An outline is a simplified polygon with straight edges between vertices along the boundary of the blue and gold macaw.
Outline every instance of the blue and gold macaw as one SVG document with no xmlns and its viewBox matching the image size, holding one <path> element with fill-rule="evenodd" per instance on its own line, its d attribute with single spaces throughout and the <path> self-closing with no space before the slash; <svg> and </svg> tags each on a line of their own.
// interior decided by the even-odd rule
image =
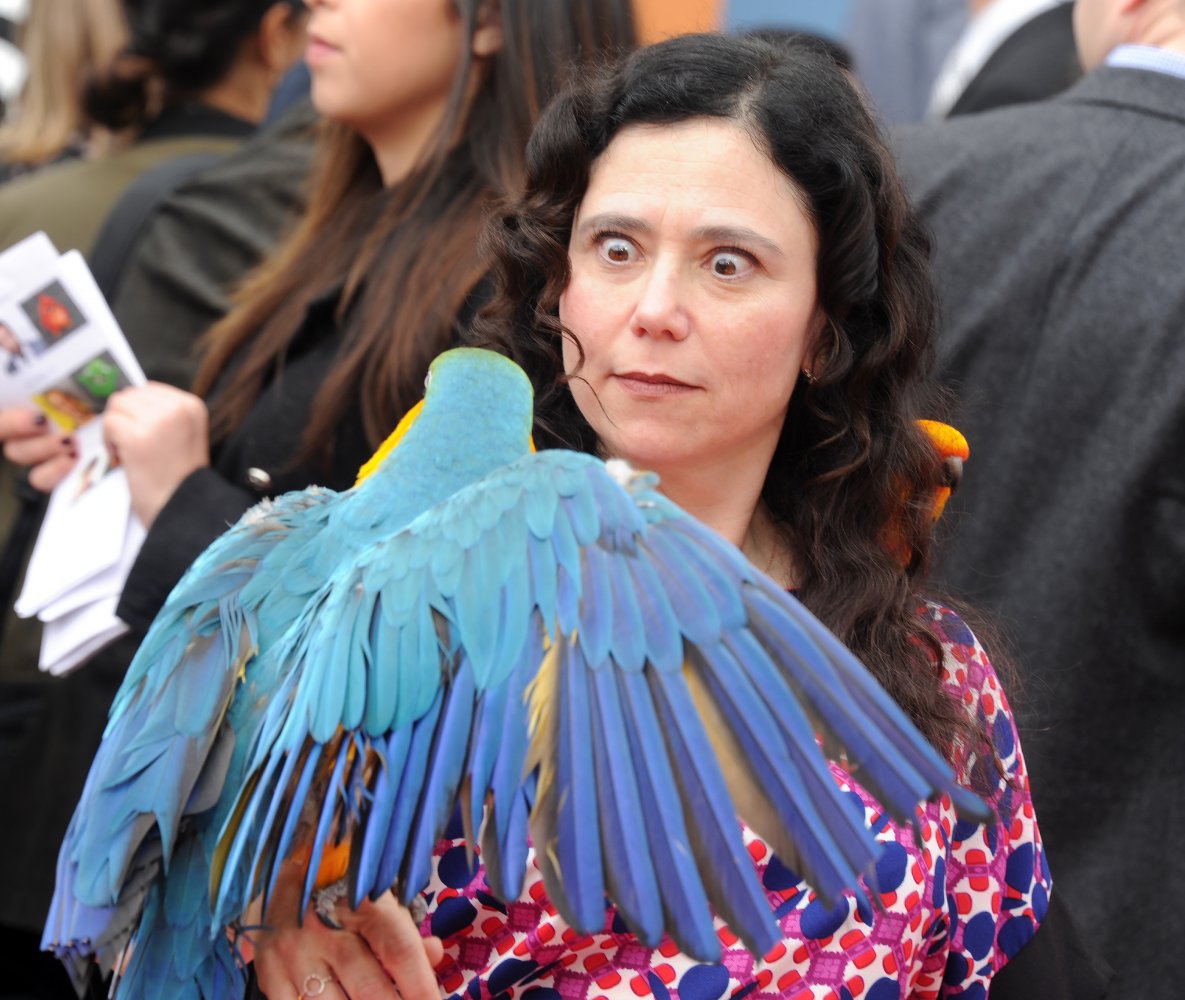
<svg viewBox="0 0 1185 1000">
<path fill-rule="evenodd" d="M 847 755 L 863 782 L 900 821 L 910 822 L 919 802 L 945 792 L 969 818 L 986 818 L 983 803 L 956 785 L 949 767 L 847 650 L 807 611 L 728 544 L 657 492 L 655 477 L 581 453 L 531 450 L 532 393 L 521 369 L 495 353 L 459 348 L 433 362 L 422 410 L 407 417 L 352 489 L 340 493 L 314 488 L 260 504 L 206 550 L 175 588 L 130 667 L 60 854 L 57 888 L 43 943 L 65 959 L 123 968 L 119 996 L 241 997 L 244 979 L 231 934 L 255 901 L 267 902 L 282 866 L 295 860 L 303 876 L 302 913 L 318 883 L 345 874 L 351 906 L 393 889 L 406 904 L 427 884 L 434 845 L 457 807 L 480 850 L 492 890 L 508 900 L 521 891 L 530 834 L 550 898 L 572 927 L 592 932 L 603 926 L 606 894 L 638 937 L 654 945 L 666 930 L 683 951 L 704 961 L 719 956 L 713 909 L 757 955 L 770 951 L 780 934 L 741 837 L 739 815 L 827 900 L 872 874 L 879 847 L 828 772 L 826 755 Z"/>
</svg>

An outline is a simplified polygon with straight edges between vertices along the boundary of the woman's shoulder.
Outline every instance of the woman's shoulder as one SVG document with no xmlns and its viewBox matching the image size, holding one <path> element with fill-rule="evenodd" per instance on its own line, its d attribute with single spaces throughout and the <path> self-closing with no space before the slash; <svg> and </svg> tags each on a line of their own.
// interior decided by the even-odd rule
<svg viewBox="0 0 1185 1000">
<path fill-rule="evenodd" d="M 1001 712 L 1011 715 L 1000 679 L 987 651 L 969 626 L 956 611 L 941 603 L 927 600 L 919 609 L 919 613 L 942 648 L 941 681 L 946 692 L 963 703 L 972 715 L 982 721 L 991 721 Z"/>
</svg>

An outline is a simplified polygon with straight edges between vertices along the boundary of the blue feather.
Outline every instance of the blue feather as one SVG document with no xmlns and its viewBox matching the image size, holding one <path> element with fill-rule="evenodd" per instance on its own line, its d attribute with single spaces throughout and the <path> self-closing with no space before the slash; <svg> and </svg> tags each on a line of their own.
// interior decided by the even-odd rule
<svg viewBox="0 0 1185 1000">
<path fill-rule="evenodd" d="M 402 878 L 405 892 L 418 893 L 428 883 L 433 846 L 440 837 L 454 809 L 457 790 L 468 753 L 475 695 L 473 671 L 467 659 L 463 657 L 457 664 L 450 681 L 444 689 L 444 703 L 434 737 L 432 751 L 419 802 L 416 817 L 409 836 L 408 853 Z"/>
<path fill-rule="evenodd" d="M 742 937 L 753 936 L 748 943 L 755 954 L 765 954 L 780 940 L 770 907 L 758 883 L 751 858 L 743 843 L 740 828 L 714 754 L 710 750 L 706 733 L 680 674 L 648 672 L 649 684 L 674 765 L 673 771 L 685 812 L 699 819 L 693 829 L 692 848 L 697 863 L 718 889 L 708 894 L 715 909 Z"/>
<path fill-rule="evenodd" d="M 438 720 L 443 702 L 443 688 L 439 688 L 430 708 L 413 726 L 410 745 L 400 781 L 379 867 L 378 881 L 389 886 L 396 884 L 406 862 L 408 840 L 418 803 Z M 400 899 L 406 906 L 418 890 L 405 892 L 406 886 L 401 884 Z"/>
<path fill-rule="evenodd" d="M 356 859 L 352 873 L 351 902 L 357 908 L 364 896 L 376 897 L 389 889 L 391 881 L 382 882 L 377 875 L 387 841 L 390 822 L 411 742 L 412 729 L 409 725 L 391 732 L 384 743 L 380 761 L 373 781 L 369 807 L 362 819 L 363 834 L 361 848 L 354 851 L 352 860 Z"/>
<path fill-rule="evenodd" d="M 593 671 L 589 703 L 598 795 L 601 806 L 602 836 L 606 882 L 619 912 L 643 942 L 654 944 L 661 938 L 663 922 L 662 899 L 648 845 L 636 843 L 638 836 L 646 827 L 635 772 L 636 763 L 632 757 L 616 679 L 611 669 Z"/>
<path fill-rule="evenodd" d="M 653 701 L 646 675 L 641 672 L 617 674 L 629 744 L 643 808 L 645 839 L 638 849 L 649 848 L 662 896 L 665 925 L 688 955 L 701 961 L 717 961 L 720 954 L 720 943 L 715 931 L 707 895 L 694 861 L 690 837 L 662 729 Z"/>
<path fill-rule="evenodd" d="M 599 835 L 599 817 L 588 705 L 588 670 L 578 646 L 565 641 L 560 644 L 559 655 L 560 722 L 557 737 L 556 783 L 558 794 L 555 850 L 562 881 L 562 896 L 552 900 L 573 926 L 588 931 L 600 930 L 604 922 L 604 881 Z"/>
<path fill-rule="evenodd" d="M 677 671 L 682 668 L 684 652 L 684 637 L 678 626 L 678 617 L 652 564 L 644 559 L 631 559 L 626 561 L 625 565 L 643 624 L 642 634 L 645 636 L 648 662 L 661 672 Z"/>
<path fill-rule="evenodd" d="M 808 747 L 784 740 L 766 704 L 773 702 L 766 691 L 767 702 L 748 684 L 741 665 L 721 647 L 714 651 L 702 649 L 706 669 L 699 672 L 718 710 L 723 714 L 762 790 L 777 813 L 780 822 L 797 850 L 790 853 L 777 842 L 778 838 L 763 831 L 781 857 L 807 877 L 829 904 L 875 862 L 881 850 L 862 823 L 855 818 L 845 803 L 812 737 Z"/>
<path fill-rule="evenodd" d="M 305 756 L 299 779 L 288 805 L 288 812 L 275 847 L 271 853 L 272 860 L 265 899 L 270 899 L 283 862 L 290 854 L 293 837 L 310 787 L 317 773 L 317 766 L 324 748 L 322 744 L 311 743 Z"/>
<path fill-rule="evenodd" d="M 585 550 L 581 587 L 582 613 L 578 638 L 588 663 L 595 671 L 607 662 L 615 630 L 621 627 L 613 618 L 615 604 L 611 582 L 611 568 L 608 557 L 596 545 Z"/>
<path fill-rule="evenodd" d="M 320 865 L 324 846 L 329 837 L 338 808 L 338 801 L 343 782 L 343 775 L 351 753 L 352 745 L 350 739 L 342 738 L 337 749 L 336 759 L 325 796 L 322 802 L 317 824 L 311 845 L 310 856 L 306 871 L 299 911 L 302 915 L 308 905 Z M 304 800 L 294 801 L 291 808 L 294 813 L 299 812 Z"/>
</svg>

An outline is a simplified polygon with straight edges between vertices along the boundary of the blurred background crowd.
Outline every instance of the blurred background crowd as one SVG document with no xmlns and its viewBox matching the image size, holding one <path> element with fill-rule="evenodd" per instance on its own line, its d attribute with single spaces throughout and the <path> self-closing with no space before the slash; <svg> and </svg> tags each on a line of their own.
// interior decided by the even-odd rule
<svg viewBox="0 0 1185 1000">
<path fill-rule="evenodd" d="M 1021 678 L 1013 699 L 1053 878 L 1082 935 L 1084 959 L 1115 969 L 1114 997 L 1171 998 L 1185 992 L 1171 952 L 1185 925 L 1174 906 L 1185 890 L 1185 270 L 1185 0 L 634 0 L 632 28 L 623 2 L 547 0 L 589 9 L 581 37 L 519 40 L 480 128 L 466 125 L 472 164 L 425 144 L 391 73 L 374 70 L 375 107 L 356 109 L 324 83 L 314 106 L 305 59 L 307 12 L 342 0 L 0 0 L 0 249 L 45 230 L 60 250 L 82 250 L 157 394 L 123 422 L 162 429 L 155 445 L 130 434 L 120 442 L 138 513 L 152 528 L 119 611 L 138 634 L 191 558 L 250 502 L 316 477 L 315 439 L 338 441 L 327 466 L 339 480 L 367 456 L 369 442 L 416 397 L 424 363 L 483 302 L 483 266 L 474 249 L 483 207 L 516 185 L 529 126 L 573 59 L 693 30 L 808 32 L 822 38 L 859 83 L 886 130 L 908 189 L 931 235 L 940 306 L 938 361 L 972 458 L 941 525 L 935 584 L 993 616 Z M 74 459 L 69 436 L 49 435 L 29 417 L 4 424 L 7 458 L 0 469 L 0 810 L 0 997 L 70 996 L 68 983 L 38 945 L 59 843 L 135 638 L 125 639 L 64 680 L 39 673 L 37 625 L 10 612 L 49 486 Z M 416 2 L 369 2 L 393 34 L 415 38 Z M 297 410 L 267 396 L 265 375 L 283 358 L 303 397 Z M 431 193 L 414 206 L 398 183 L 414 163 L 432 176 Z M 358 346 L 327 378 L 335 343 L 325 331 L 350 323 Z M 433 331 L 383 354 L 382 331 L 395 326 Z M 208 418 L 188 403 L 217 389 Z M 423 260 L 449 260 L 444 283 Z M 455 226 L 445 238 L 432 227 L 446 215 Z M 441 88 L 441 110 L 457 96 Z"/>
</svg>

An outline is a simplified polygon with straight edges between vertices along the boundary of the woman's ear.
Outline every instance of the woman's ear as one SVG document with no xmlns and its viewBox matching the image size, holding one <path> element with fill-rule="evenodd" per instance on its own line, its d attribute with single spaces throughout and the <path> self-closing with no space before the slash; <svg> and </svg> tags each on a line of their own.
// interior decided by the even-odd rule
<svg viewBox="0 0 1185 1000">
<path fill-rule="evenodd" d="M 502 50 L 504 43 L 504 35 L 499 0 L 484 0 L 479 6 L 477 12 L 477 23 L 472 40 L 472 53 L 475 57 L 484 58 L 494 56 Z"/>
<path fill-rule="evenodd" d="M 831 341 L 834 335 L 830 328 L 829 318 L 821 305 L 817 305 L 810 323 L 810 334 L 804 360 L 804 370 L 813 372 L 828 360 L 835 346 Z"/>
<path fill-rule="evenodd" d="M 295 9 L 291 3 L 282 0 L 269 7 L 261 20 L 258 31 L 259 49 L 262 60 L 267 67 L 278 79 L 300 59 L 307 43 L 306 27 L 308 18 L 308 8 Z"/>
</svg>

